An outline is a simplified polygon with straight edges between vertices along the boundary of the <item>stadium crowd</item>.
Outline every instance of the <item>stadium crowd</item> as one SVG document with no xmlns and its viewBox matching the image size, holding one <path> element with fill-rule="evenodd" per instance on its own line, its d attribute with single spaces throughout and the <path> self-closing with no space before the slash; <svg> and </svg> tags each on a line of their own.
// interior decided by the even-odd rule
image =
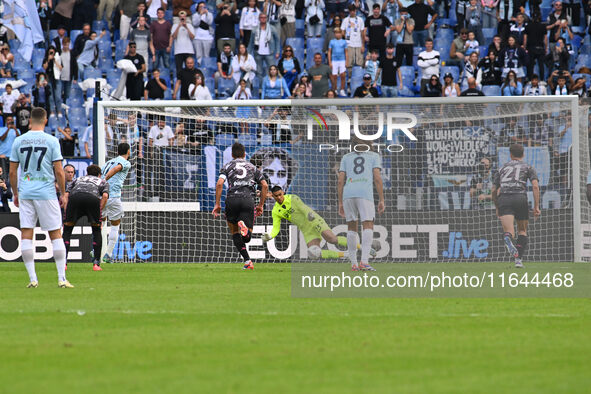
<svg viewBox="0 0 591 394">
<path fill-rule="evenodd" d="M 36 45 L 31 62 L 26 62 L 19 52 L 19 42 L 5 26 L 0 26 L 0 99 L 3 127 L 0 132 L 0 160 L 4 160 L 16 134 L 27 132 L 31 106 L 41 106 L 51 113 L 47 130 L 60 138 L 65 155 L 90 156 L 92 149 L 91 111 L 83 103 L 96 92 L 82 82 L 87 79 L 104 78 L 111 87 L 116 88 L 123 72 L 114 65 L 123 58 L 133 63 L 135 71 L 126 72 L 126 95 L 129 100 L 214 99 L 233 98 L 237 100 L 322 97 L 425 97 L 545 95 L 575 94 L 586 98 L 591 80 L 591 2 L 573 0 L 564 3 L 534 0 L 272 0 L 212 0 L 206 1 L 166 0 L 37 0 L 39 17 L 47 40 Z M 160 143 L 175 144 L 179 127 L 172 125 L 177 130 Z M 142 129 L 148 139 L 157 122 L 153 122 Z"/>
</svg>

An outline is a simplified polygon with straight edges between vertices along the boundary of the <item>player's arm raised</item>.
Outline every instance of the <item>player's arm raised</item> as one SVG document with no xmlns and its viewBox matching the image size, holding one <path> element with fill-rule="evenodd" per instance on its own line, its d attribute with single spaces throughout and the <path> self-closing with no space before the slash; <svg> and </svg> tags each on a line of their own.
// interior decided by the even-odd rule
<svg viewBox="0 0 591 394">
<path fill-rule="evenodd" d="M 385 210 L 385 204 L 383 188 L 383 181 L 381 175 L 381 168 L 375 167 L 377 168 L 373 168 L 373 176 L 374 182 L 378 195 L 379 200 L 378 205 L 378 213 L 382 214 Z"/>
<path fill-rule="evenodd" d="M 343 202 L 343 193 L 346 177 L 346 173 L 342 171 L 341 170 L 338 174 L 338 183 L 337 187 L 338 201 L 338 212 L 341 217 L 345 217 Z"/>
<path fill-rule="evenodd" d="M 117 173 L 123 169 L 123 167 L 121 164 L 117 164 L 110 169 L 105 176 L 105 181 L 107 181 Z"/>
<path fill-rule="evenodd" d="M 541 212 L 540 207 L 540 192 L 539 183 L 537 179 L 534 179 L 531 181 L 532 185 L 534 200 L 534 208 L 533 212 L 535 218 L 536 217 L 540 216 Z"/>
</svg>

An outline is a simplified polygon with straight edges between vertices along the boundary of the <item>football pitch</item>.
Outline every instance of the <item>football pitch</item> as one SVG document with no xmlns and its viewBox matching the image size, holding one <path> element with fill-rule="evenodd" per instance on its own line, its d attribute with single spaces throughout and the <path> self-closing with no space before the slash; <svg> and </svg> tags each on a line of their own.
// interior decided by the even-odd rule
<svg viewBox="0 0 591 394">
<path fill-rule="evenodd" d="M 42 392 L 113 393 L 219 393 L 394 392 L 417 393 L 435 392 L 460 393 L 512 392 L 527 393 L 588 392 L 591 385 L 591 303 L 590 299 L 366 298 L 291 298 L 291 269 L 289 264 L 256 264 L 253 272 L 243 272 L 238 264 L 105 264 L 103 272 L 93 272 L 90 264 L 71 264 L 66 274 L 76 289 L 58 289 L 54 263 L 37 263 L 40 288 L 26 290 L 27 276 L 22 263 L 0 263 L 0 393 Z"/>
</svg>

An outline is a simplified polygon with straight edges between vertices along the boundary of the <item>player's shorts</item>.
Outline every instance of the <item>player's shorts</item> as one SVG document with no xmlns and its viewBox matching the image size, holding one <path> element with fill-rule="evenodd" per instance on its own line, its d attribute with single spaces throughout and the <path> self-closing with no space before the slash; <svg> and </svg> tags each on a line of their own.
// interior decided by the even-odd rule
<svg viewBox="0 0 591 394">
<path fill-rule="evenodd" d="M 38 220 L 43 231 L 51 231 L 61 229 L 62 225 L 62 215 L 59 203 L 57 199 L 50 200 L 19 200 L 19 210 L 20 228 L 32 229 L 35 228 Z"/>
<path fill-rule="evenodd" d="M 86 216 L 91 224 L 96 224 L 100 223 L 101 216 L 100 207 L 100 201 L 96 196 L 85 193 L 72 194 L 69 200 L 66 209 L 66 214 L 65 223 L 75 223 L 82 217 Z"/>
<path fill-rule="evenodd" d="M 315 239 L 322 239 L 322 233 L 327 230 L 331 230 L 323 218 L 314 212 L 310 212 L 308 215 L 308 219 L 309 221 L 306 226 L 302 226 L 300 229 L 304 237 L 306 244 Z"/>
<path fill-rule="evenodd" d="M 102 217 L 109 220 L 113 221 L 122 219 L 124 216 L 123 206 L 120 198 L 109 198 L 102 213 Z"/>
<path fill-rule="evenodd" d="M 339 75 L 346 72 L 346 61 L 344 60 L 340 61 L 332 61 L 332 75 Z"/>
<path fill-rule="evenodd" d="M 366 199 L 360 198 L 348 198 L 343 201 L 345 216 L 347 222 L 357 221 L 359 220 L 363 222 L 366 221 L 373 221 L 375 218 L 375 206 L 374 202 Z"/>
<path fill-rule="evenodd" d="M 225 206 L 225 213 L 227 222 L 234 224 L 236 224 L 240 221 L 243 221 L 248 228 L 252 228 L 254 223 L 254 214 L 255 206 L 254 199 L 246 197 L 232 197 L 226 199 Z"/>
<path fill-rule="evenodd" d="M 514 216 L 516 220 L 529 220 L 529 206 L 526 194 L 501 194 L 498 198 L 498 206 L 499 216 L 512 215 Z"/>
</svg>

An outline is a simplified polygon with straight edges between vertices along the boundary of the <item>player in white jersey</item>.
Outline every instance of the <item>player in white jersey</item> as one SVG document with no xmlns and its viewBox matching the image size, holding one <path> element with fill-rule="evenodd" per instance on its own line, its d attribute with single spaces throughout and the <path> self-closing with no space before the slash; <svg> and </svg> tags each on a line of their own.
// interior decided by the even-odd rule
<svg viewBox="0 0 591 394">
<path fill-rule="evenodd" d="M 38 281 L 35 270 L 33 241 L 34 229 L 38 220 L 43 231 L 48 231 L 52 244 L 54 257 L 58 273 L 58 287 L 63 288 L 74 288 L 66 278 L 65 270 L 66 260 L 66 249 L 61 235 L 62 219 L 60 207 L 63 203 L 63 197 L 57 198 L 55 185 L 56 181 L 62 197 L 65 193 L 65 178 L 59 141 L 54 137 L 44 132 L 44 128 L 47 121 L 47 114 L 44 108 L 32 108 L 30 120 L 30 131 L 16 138 L 13 144 L 10 159 L 10 180 L 13 187 L 14 203 L 19 209 L 19 215 L 21 231 L 21 251 L 24 263 L 28 273 L 30 281 L 27 287 L 32 288 L 38 287 Z"/>
<path fill-rule="evenodd" d="M 374 271 L 375 269 L 368 264 L 373 238 L 373 224 L 375 217 L 375 209 L 373 188 L 374 184 L 378 193 L 379 200 L 378 205 L 378 214 L 385 210 L 382 178 L 380 172 L 382 167 L 380 155 L 371 151 L 366 152 L 352 152 L 345 155 L 341 160 L 338 179 L 338 194 L 339 214 L 347 219 L 348 231 L 347 236 L 348 254 L 354 271 L 363 270 Z M 359 264 L 357 263 L 358 225 L 359 220 L 362 224 L 361 249 L 361 259 Z"/>
<path fill-rule="evenodd" d="M 113 250 L 118 238 L 119 229 L 121 221 L 124 215 L 121 199 L 121 189 L 131 167 L 129 160 L 131 152 L 129 143 L 120 143 L 118 146 L 118 156 L 108 161 L 102 168 L 102 174 L 105 180 L 109 183 L 110 191 L 109 198 L 102 215 L 106 220 L 110 220 L 111 225 L 107 245 L 107 250 L 102 261 L 109 263 L 112 261 L 112 256 Z"/>
</svg>

